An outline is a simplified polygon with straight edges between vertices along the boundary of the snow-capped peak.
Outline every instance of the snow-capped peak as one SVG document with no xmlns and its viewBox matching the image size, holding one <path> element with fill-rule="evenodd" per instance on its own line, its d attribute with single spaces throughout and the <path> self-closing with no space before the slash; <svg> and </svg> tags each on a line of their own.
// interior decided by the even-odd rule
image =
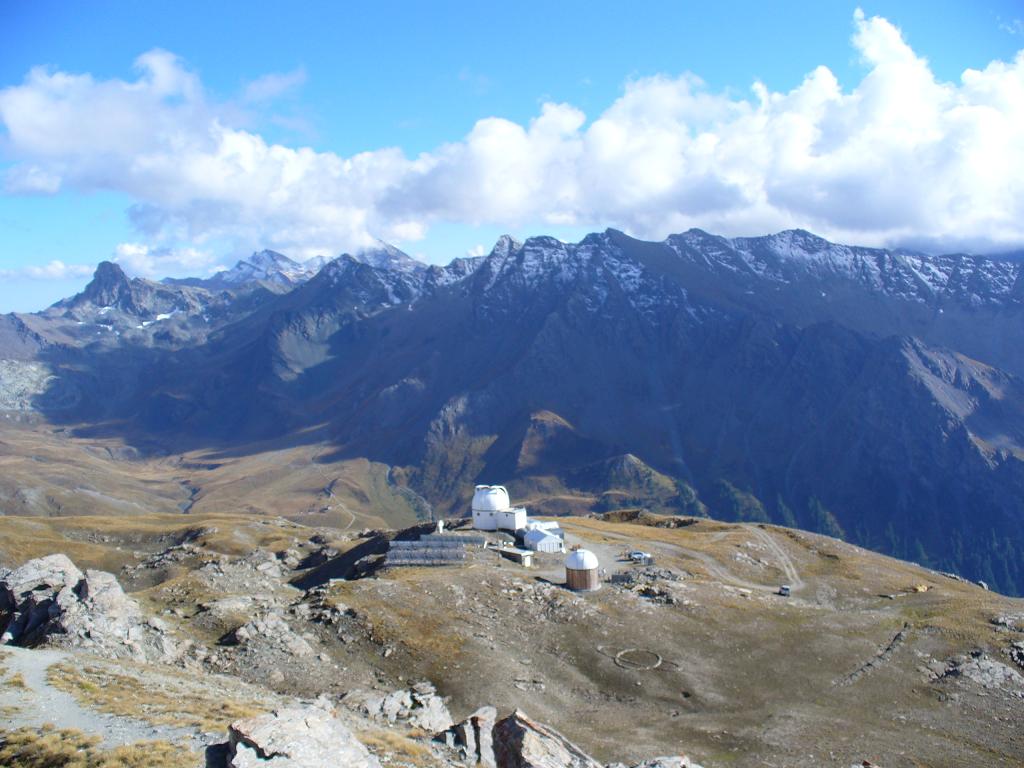
<svg viewBox="0 0 1024 768">
<path fill-rule="evenodd" d="M 497 241 L 492 249 L 491 254 L 500 257 L 505 257 L 523 247 L 523 243 L 510 235 L 504 233 Z"/>
<path fill-rule="evenodd" d="M 292 269 L 300 267 L 298 263 L 284 255 L 269 249 L 265 249 L 255 253 L 245 261 L 251 265 L 267 269 Z"/>
<path fill-rule="evenodd" d="M 301 264 L 280 253 L 267 249 L 254 253 L 247 259 L 238 261 L 232 269 L 217 273 L 213 279 L 230 284 L 241 284 L 252 281 L 267 281 L 287 286 L 291 286 L 303 282 L 317 272 L 320 267 L 310 268 L 314 265 Z"/>
<path fill-rule="evenodd" d="M 353 256 L 356 260 L 377 268 L 395 270 L 408 273 L 421 271 L 426 269 L 426 265 L 410 256 L 399 249 L 378 239 L 374 245 L 357 251 Z"/>
</svg>

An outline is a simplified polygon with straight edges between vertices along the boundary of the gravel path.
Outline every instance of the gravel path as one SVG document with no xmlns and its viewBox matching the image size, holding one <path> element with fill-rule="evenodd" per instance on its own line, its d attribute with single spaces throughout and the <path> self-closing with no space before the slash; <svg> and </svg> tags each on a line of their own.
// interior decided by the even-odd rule
<svg viewBox="0 0 1024 768">
<path fill-rule="evenodd" d="M 68 659 L 77 664 L 81 662 L 81 656 L 63 651 L 46 649 L 27 649 L 6 645 L 1 652 L 0 661 L 6 668 L 7 678 L 20 673 L 25 682 L 26 688 L 4 685 L 4 703 L 18 708 L 7 716 L 7 728 L 36 727 L 49 723 L 61 728 L 71 728 L 102 737 L 104 747 L 110 748 L 139 741 L 160 739 L 173 741 L 192 740 L 197 736 L 191 729 L 154 726 L 144 721 L 95 711 L 82 706 L 74 696 L 52 686 L 47 680 L 47 670 L 52 666 Z"/>
<path fill-rule="evenodd" d="M 684 554 L 701 562 L 710 576 L 724 584 L 762 592 L 777 592 L 779 584 L 766 585 L 748 581 L 734 574 L 723 564 L 709 553 L 672 543 L 651 541 L 645 543 L 645 547 L 657 553 L 659 551 L 671 554 Z M 767 547 L 778 561 L 778 566 L 785 573 L 793 592 L 804 589 L 805 584 L 793 562 L 782 547 L 769 532 L 752 525 L 741 525 L 743 530 L 750 533 Z M 601 535 L 626 542 L 633 542 L 632 538 L 626 535 L 604 531 Z M 720 539 L 721 535 L 713 534 L 713 541 Z M 591 546 L 590 542 L 586 542 L 586 546 Z"/>
<path fill-rule="evenodd" d="M 805 584 L 792 560 L 783 548 L 771 534 L 763 528 L 751 526 L 747 528 L 773 552 L 787 577 L 792 591 L 798 591 L 804 588 Z"/>
</svg>

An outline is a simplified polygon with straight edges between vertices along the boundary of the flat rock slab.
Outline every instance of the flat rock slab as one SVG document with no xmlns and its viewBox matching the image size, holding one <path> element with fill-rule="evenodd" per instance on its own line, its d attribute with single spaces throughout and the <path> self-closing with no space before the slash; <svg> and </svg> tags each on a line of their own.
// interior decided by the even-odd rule
<svg viewBox="0 0 1024 768">
<path fill-rule="evenodd" d="M 314 707 L 296 707 L 234 722 L 229 728 L 229 768 L 321 768 L 325 766 L 345 766 L 349 768 L 379 768 L 379 762 L 331 712 Z"/>
</svg>

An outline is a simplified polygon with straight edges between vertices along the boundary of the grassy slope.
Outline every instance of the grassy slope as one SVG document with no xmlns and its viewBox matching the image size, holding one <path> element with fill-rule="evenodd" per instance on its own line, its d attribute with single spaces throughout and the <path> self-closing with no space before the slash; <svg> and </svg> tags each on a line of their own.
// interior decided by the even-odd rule
<svg viewBox="0 0 1024 768">
<path fill-rule="evenodd" d="M 42 425 L 0 425 L 0 514 L 45 516 L 114 515 L 132 516 L 187 511 L 194 513 L 230 513 L 283 516 L 313 524 L 355 529 L 413 524 L 417 514 L 407 499 L 388 482 L 388 466 L 360 459 L 330 462 L 322 459 L 320 446 L 247 446 L 231 456 L 210 452 L 164 457 L 144 457 L 117 441 L 80 440 Z"/>
<path fill-rule="evenodd" d="M 488 556 L 462 569 L 403 569 L 356 581 L 332 582 L 329 595 L 372 626 L 373 643 L 328 641 L 324 647 L 338 667 L 324 666 L 320 690 L 343 687 L 368 672 L 395 686 L 424 677 L 435 681 L 459 717 L 488 702 L 506 710 L 517 706 L 559 729 L 604 760 L 630 760 L 684 750 L 710 765 L 822 765 L 830 750 L 842 766 L 864 759 L 890 766 L 961 764 L 1015 766 L 1024 752 L 1024 708 L 1001 694 L 965 688 L 956 680 L 929 680 L 921 665 L 980 648 L 997 660 L 1016 635 L 997 632 L 990 619 L 1000 613 L 1024 613 L 1024 603 L 828 538 L 773 526 L 743 526 L 703 520 L 678 528 L 589 519 L 563 520 L 572 540 L 590 546 L 609 570 L 629 567 L 614 560 L 625 548 L 640 547 L 656 554 L 658 564 L 689 575 L 668 587 L 677 600 L 670 605 L 609 585 L 589 596 L 574 596 L 561 589 L 560 557 L 540 558 L 540 568 L 529 571 Z M 196 514 L 189 517 L 0 518 L 0 555 L 11 564 L 46 551 L 68 551 L 83 566 L 115 567 L 137 559 L 131 551 L 160 549 L 196 525 L 217 527 L 203 538 L 203 549 L 239 555 L 257 546 L 276 551 L 312 532 L 294 524 L 242 516 Z M 626 669 L 615 664 L 614 654 L 631 649 L 665 660 L 657 670 Z M 845 683 L 903 630 L 907 638 L 883 665 Z M 772 587 L 792 579 L 788 563 L 803 584 L 788 601 L 771 594 Z M 156 586 L 139 595 L 151 609 L 159 611 L 164 590 Z M 174 622 L 199 640 L 204 635 L 184 616 Z M 768 544 L 785 553 L 785 563 Z"/>
</svg>

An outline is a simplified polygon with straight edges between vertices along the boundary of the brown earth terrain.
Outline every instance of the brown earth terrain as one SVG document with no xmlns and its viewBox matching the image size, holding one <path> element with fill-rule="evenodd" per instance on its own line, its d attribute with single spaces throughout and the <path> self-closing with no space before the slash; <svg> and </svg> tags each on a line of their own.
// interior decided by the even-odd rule
<svg viewBox="0 0 1024 768">
<path fill-rule="evenodd" d="M 230 706 L 253 707 L 261 697 L 353 699 L 352 691 L 392 691 L 426 679 L 434 683 L 457 721 L 487 703 L 505 712 L 517 707 L 557 729 L 601 761 L 631 763 L 655 754 L 685 754 L 706 766 L 848 766 L 866 760 L 881 766 L 1018 766 L 1024 758 L 1024 602 L 829 538 L 770 525 L 743 525 L 630 513 L 562 520 L 569 542 L 596 552 L 607 578 L 598 592 L 581 594 L 565 590 L 561 555 L 541 555 L 529 570 L 482 549 L 473 549 L 463 567 L 381 568 L 380 556 L 394 532 L 307 527 L 284 519 L 198 512 L 182 515 L 0 518 L 0 564 L 9 567 L 51 552 L 65 552 L 80 566 L 110 570 L 147 612 L 159 616 L 173 635 L 192 641 L 171 667 L 132 666 L 132 676 L 219 674 Z M 135 682 L 124 696 L 112 695 L 126 685 L 124 662 L 106 661 L 50 674 L 86 706 L 110 712 L 140 698 L 167 729 L 167 680 L 150 692 Z M 401 756 L 386 745 L 393 732 L 378 732 L 379 753 L 401 764 L 442 764 L 423 732 L 402 733 Z M 194 748 L 198 721 L 187 731 L 155 734 Z M 635 547 L 654 555 L 654 565 L 633 566 L 622 555 Z M 784 582 L 793 590 L 789 598 L 775 594 Z M 407 538 L 427 527 L 396 534 Z"/>
<path fill-rule="evenodd" d="M 327 461 L 322 445 L 249 445 L 229 454 L 208 450 L 180 454 L 144 453 L 118 440 L 73 437 L 71 430 L 50 426 L 30 416 L 6 414 L 0 422 L 0 508 L 5 514 L 40 516 L 122 515 L 133 516 L 152 513 L 209 512 L 283 516 L 295 520 L 346 530 L 370 527 L 399 527 L 415 523 L 424 514 L 415 495 L 391 481 L 388 466 L 361 459 Z"/>
</svg>

